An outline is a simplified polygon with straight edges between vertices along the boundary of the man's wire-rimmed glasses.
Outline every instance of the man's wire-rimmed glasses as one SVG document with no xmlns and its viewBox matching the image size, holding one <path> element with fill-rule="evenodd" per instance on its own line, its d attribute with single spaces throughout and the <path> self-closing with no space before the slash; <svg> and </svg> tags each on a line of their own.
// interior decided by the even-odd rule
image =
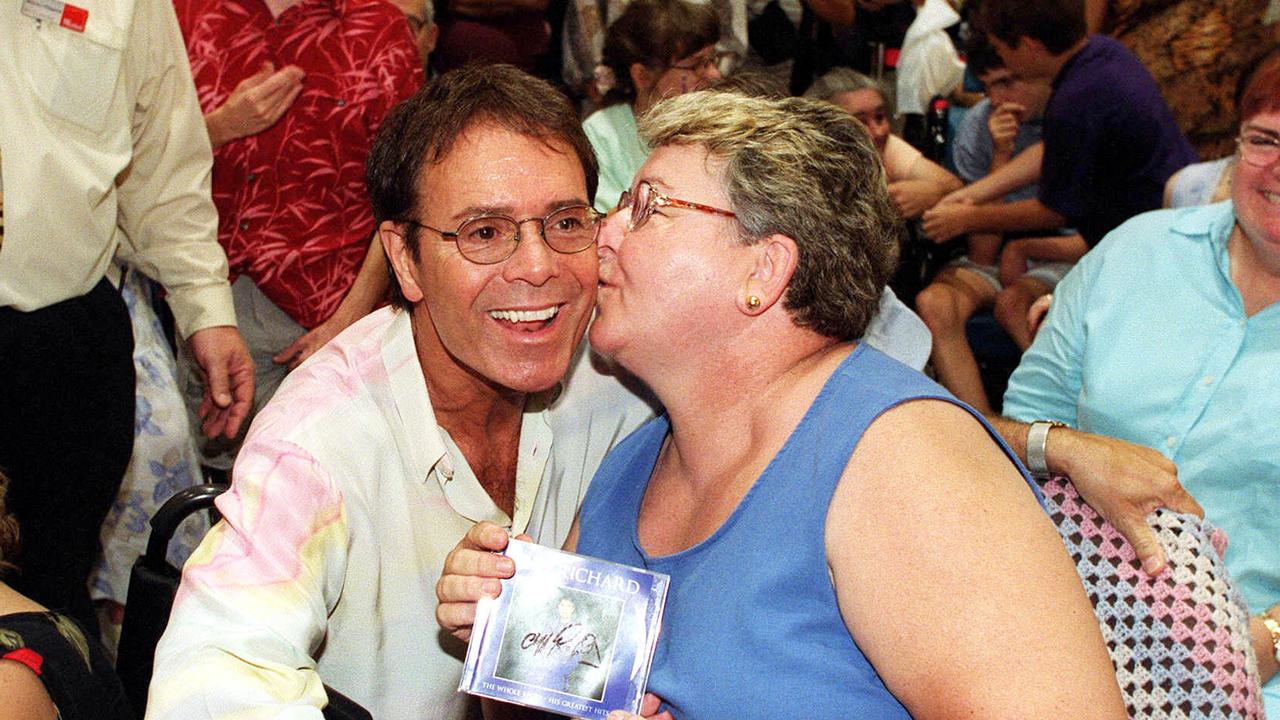
<svg viewBox="0 0 1280 720">
<path fill-rule="evenodd" d="M 543 217 L 531 217 L 518 220 L 504 215 L 484 215 L 464 220 L 455 232 L 444 231 L 410 219 L 406 223 L 434 232 L 455 243 L 463 257 L 473 263 L 485 265 L 503 262 L 514 254 L 520 242 L 520 229 L 526 222 L 537 221 L 542 239 L 552 250 L 564 254 L 571 254 L 583 251 L 595 243 L 603 215 L 588 205 L 573 205 L 557 209 Z"/>
<path fill-rule="evenodd" d="M 1241 134 L 1237 140 L 1242 159 L 1251 165 L 1258 167 L 1265 167 L 1275 162 L 1280 156 L 1280 138 L 1274 134 L 1247 130 Z"/>
<path fill-rule="evenodd" d="M 625 191 L 621 196 L 617 206 L 619 210 L 625 208 L 630 210 L 627 226 L 628 232 L 636 230 L 646 222 L 658 207 L 672 207 L 693 210 L 736 219 L 736 213 L 707 205 L 670 197 L 657 191 L 646 181 L 641 181 L 633 191 Z"/>
</svg>

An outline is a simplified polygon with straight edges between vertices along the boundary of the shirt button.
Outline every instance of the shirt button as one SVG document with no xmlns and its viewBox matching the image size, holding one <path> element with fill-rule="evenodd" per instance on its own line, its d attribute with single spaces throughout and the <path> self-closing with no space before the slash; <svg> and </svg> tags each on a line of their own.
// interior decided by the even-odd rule
<svg viewBox="0 0 1280 720">
<path fill-rule="evenodd" d="M 256 180 L 258 176 L 256 173 L 248 173 L 245 179 L 249 182 L 252 182 Z"/>
<path fill-rule="evenodd" d="M 1166 447 L 1171 450 L 1176 444 L 1176 437 L 1170 435 L 1166 440 Z"/>
<path fill-rule="evenodd" d="M 1213 376 L 1207 376 L 1202 379 L 1203 385 L 1208 386 L 1212 385 L 1214 380 Z"/>
<path fill-rule="evenodd" d="M 246 220 L 242 220 L 239 224 L 239 228 L 242 230 L 247 230 L 249 226 L 249 222 Z"/>
<path fill-rule="evenodd" d="M 341 98 L 339 98 L 336 104 L 340 107 L 342 107 L 346 105 L 346 100 Z"/>
</svg>

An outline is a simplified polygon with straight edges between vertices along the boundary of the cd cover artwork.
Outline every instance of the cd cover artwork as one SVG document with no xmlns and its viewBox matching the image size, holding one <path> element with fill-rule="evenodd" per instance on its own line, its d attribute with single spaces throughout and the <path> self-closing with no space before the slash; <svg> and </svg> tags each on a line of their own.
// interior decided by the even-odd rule
<svg viewBox="0 0 1280 720">
<path fill-rule="evenodd" d="M 505 552 L 516 564 L 516 576 L 504 582 L 499 598 L 480 602 L 459 689 L 474 694 L 577 717 L 605 718 L 610 710 L 623 709 L 636 714 L 645 689 L 659 628 L 669 580 L 665 575 L 513 540 Z"/>
</svg>

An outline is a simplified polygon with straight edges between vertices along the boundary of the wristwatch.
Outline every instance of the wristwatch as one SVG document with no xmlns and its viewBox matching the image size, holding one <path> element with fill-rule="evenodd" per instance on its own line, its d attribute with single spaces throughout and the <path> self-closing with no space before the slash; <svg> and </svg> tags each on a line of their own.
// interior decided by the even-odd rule
<svg viewBox="0 0 1280 720">
<path fill-rule="evenodd" d="M 1034 478 L 1041 479 L 1048 478 L 1050 474 L 1047 464 L 1046 451 L 1046 443 L 1049 430 L 1054 427 L 1065 428 L 1066 424 L 1058 421 L 1046 420 L 1039 420 L 1032 423 L 1029 428 L 1026 441 L 1026 461 L 1027 468 Z"/>
<path fill-rule="evenodd" d="M 1264 613 L 1259 616 L 1265 626 L 1270 634 L 1276 661 L 1280 664 L 1280 622 Z"/>
</svg>

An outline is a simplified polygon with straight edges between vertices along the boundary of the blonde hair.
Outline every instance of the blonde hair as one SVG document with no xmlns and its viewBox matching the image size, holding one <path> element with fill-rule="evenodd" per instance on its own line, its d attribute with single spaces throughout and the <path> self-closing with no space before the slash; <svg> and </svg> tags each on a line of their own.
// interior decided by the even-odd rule
<svg viewBox="0 0 1280 720">
<path fill-rule="evenodd" d="M 651 146 L 699 145 L 725 164 L 723 186 L 742 228 L 744 242 L 751 243 L 776 233 L 792 238 L 800 249 L 798 262 L 783 303 L 797 325 L 840 340 L 860 338 L 878 307 L 881 290 L 894 270 L 903 225 L 888 196 L 882 165 L 867 131 L 849 113 L 827 103 L 801 98 L 768 99 L 714 91 L 700 91 L 679 96 L 658 104 L 638 122 L 641 135 Z"/>
</svg>

